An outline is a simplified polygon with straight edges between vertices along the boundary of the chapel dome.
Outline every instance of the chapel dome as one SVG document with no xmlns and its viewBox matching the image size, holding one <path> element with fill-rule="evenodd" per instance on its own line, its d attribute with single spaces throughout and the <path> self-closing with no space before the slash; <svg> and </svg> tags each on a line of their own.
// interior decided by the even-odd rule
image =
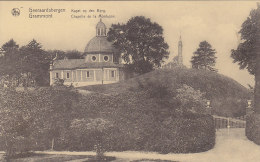
<svg viewBox="0 0 260 162">
<path fill-rule="evenodd" d="M 88 42 L 88 43 L 85 48 L 84 52 L 87 53 L 111 53 L 115 52 L 115 49 L 112 43 L 107 40 L 107 37 L 103 37 L 97 36 L 93 38 Z"/>
<path fill-rule="evenodd" d="M 112 43 L 107 40 L 106 30 L 106 26 L 105 25 L 102 21 L 100 18 L 100 20 L 96 26 L 96 36 L 90 40 L 86 46 L 84 51 L 86 54 L 103 53 L 112 53 L 116 52 L 116 51 Z"/>
</svg>

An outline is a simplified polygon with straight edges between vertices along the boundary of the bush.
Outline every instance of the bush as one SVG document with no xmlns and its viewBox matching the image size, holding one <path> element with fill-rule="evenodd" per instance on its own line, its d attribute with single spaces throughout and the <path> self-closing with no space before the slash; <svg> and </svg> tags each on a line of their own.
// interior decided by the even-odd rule
<svg viewBox="0 0 260 162">
<path fill-rule="evenodd" d="M 214 147 L 215 141 L 215 129 L 213 117 L 209 115 L 204 115 L 192 114 L 188 115 L 184 118 L 180 118 L 170 117 L 162 121 L 157 120 L 147 114 L 143 115 L 144 119 L 137 119 L 136 123 L 133 121 L 127 121 L 127 123 L 122 123 L 117 130 L 112 131 L 110 135 L 107 135 L 107 141 L 110 145 L 109 151 L 126 151 L 130 150 L 135 151 L 154 151 L 162 153 L 178 153 L 201 152 L 206 151 Z"/>
<path fill-rule="evenodd" d="M 149 139 L 146 144 L 146 148 L 144 148 L 148 151 L 156 151 L 162 153 L 182 153 L 197 152 L 201 152 L 206 151 L 214 147 L 215 143 L 215 129 L 214 124 L 213 117 L 208 115 L 199 115 L 201 116 L 190 118 L 176 118 L 172 119 L 172 118 L 168 119 L 161 124 L 161 128 L 157 129 L 158 134 Z"/>
<path fill-rule="evenodd" d="M 246 135 L 248 139 L 259 145 L 260 145 L 260 114 L 251 114 L 246 117 Z"/>
<path fill-rule="evenodd" d="M 107 135 L 107 142 L 109 145 L 109 151 L 124 151 L 128 150 L 139 151 L 155 151 L 163 153 L 175 152 L 175 153 L 198 152 L 209 150 L 215 145 L 215 128 L 212 116 L 199 114 L 195 112 L 203 113 L 204 108 L 206 103 L 203 98 L 203 94 L 186 85 L 181 85 L 178 89 L 174 90 L 167 86 L 167 84 L 149 81 L 147 85 L 140 83 L 138 89 L 135 91 L 128 91 L 115 96 L 109 100 L 109 106 L 114 108 L 113 112 L 110 116 L 114 122 L 114 131 L 111 131 L 111 134 Z"/>
<path fill-rule="evenodd" d="M 73 109 L 72 109 L 74 104 L 77 100 L 78 94 L 74 92 L 69 88 L 64 87 L 60 86 L 60 87 L 39 88 L 33 91 L 24 91 L 18 92 L 14 90 L 8 89 L 0 89 L 0 130 L 5 130 L 0 132 L 0 149 L 6 151 L 6 156 L 11 156 L 18 152 L 25 152 L 29 150 L 44 149 L 51 149 L 51 143 L 50 143 L 53 138 L 60 137 L 66 130 L 67 125 L 70 121 L 72 115 Z"/>
</svg>

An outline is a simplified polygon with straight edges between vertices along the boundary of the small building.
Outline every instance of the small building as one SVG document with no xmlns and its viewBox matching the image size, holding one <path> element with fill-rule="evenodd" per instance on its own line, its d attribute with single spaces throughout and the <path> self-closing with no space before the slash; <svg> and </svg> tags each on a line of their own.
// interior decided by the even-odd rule
<svg viewBox="0 0 260 162">
<path fill-rule="evenodd" d="M 120 63 L 119 51 L 115 49 L 111 42 L 107 41 L 107 29 L 104 23 L 100 20 L 96 26 L 96 36 L 89 41 L 85 48 L 83 55 L 85 59 L 72 59 L 54 60 L 50 67 L 50 85 L 54 84 L 57 79 L 63 79 L 65 85 L 72 85 L 76 87 L 91 85 L 100 84 L 108 84 L 117 82 L 124 79 L 124 75 L 123 64 Z"/>
</svg>

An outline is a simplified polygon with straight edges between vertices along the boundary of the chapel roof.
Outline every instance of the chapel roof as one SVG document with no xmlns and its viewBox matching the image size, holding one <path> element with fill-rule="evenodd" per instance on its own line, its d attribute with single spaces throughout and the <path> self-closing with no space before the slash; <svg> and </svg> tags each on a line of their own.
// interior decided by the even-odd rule
<svg viewBox="0 0 260 162">
<path fill-rule="evenodd" d="M 101 19 L 100 20 L 96 26 L 96 36 L 89 41 L 86 46 L 84 52 L 87 54 L 92 54 L 109 53 L 115 53 L 116 51 L 116 50 L 113 45 L 112 42 L 110 42 L 107 40 L 106 27 L 104 23 L 103 23 Z"/>
<path fill-rule="evenodd" d="M 88 54 L 89 53 L 114 53 L 116 50 L 113 45 L 111 41 L 110 43 L 107 39 L 107 37 L 103 36 L 96 36 L 90 40 L 86 46 L 84 52 Z"/>
<path fill-rule="evenodd" d="M 53 69 L 72 69 L 81 65 L 85 63 L 85 60 L 83 59 L 64 59 L 62 60 L 55 60 L 53 63 Z"/>
<path fill-rule="evenodd" d="M 63 60 L 56 60 L 53 62 L 53 66 L 51 70 L 72 70 L 76 69 L 93 68 L 104 68 L 123 67 L 123 65 L 121 64 L 117 64 L 110 62 L 94 62 L 92 63 L 88 62 L 86 63 L 84 59 L 65 59 Z"/>
</svg>

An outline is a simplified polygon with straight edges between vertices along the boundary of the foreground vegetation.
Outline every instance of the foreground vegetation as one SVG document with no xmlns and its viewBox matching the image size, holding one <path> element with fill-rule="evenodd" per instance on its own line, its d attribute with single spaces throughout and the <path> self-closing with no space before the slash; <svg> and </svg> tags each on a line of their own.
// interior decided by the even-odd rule
<svg viewBox="0 0 260 162">
<path fill-rule="evenodd" d="M 101 93 L 94 92 L 87 95 L 81 95 L 77 90 L 72 87 L 59 86 L 46 88 L 38 88 L 33 91 L 27 90 L 19 92 L 11 89 L 1 89 L 0 96 L 0 102 L 1 106 L 0 115 L 4 117 L 0 119 L 1 132 L 0 137 L 1 149 L 6 151 L 7 156 L 11 157 L 20 152 L 25 152 L 31 150 L 47 150 L 51 149 L 58 150 L 85 151 L 91 151 L 96 150 L 98 158 L 102 158 L 104 151 L 124 151 L 128 150 L 139 151 L 154 151 L 162 153 L 167 153 L 171 152 L 176 153 L 199 152 L 211 149 L 215 143 L 215 129 L 212 116 L 205 114 L 205 99 L 202 93 L 185 84 L 177 87 L 172 84 L 165 82 L 155 82 L 151 81 L 146 84 L 139 82 L 138 85 L 120 93 L 115 93 L 108 95 Z"/>
<path fill-rule="evenodd" d="M 6 151 L 7 157 L 14 157 L 17 153 L 21 153 L 33 150 L 46 150 L 93 151 L 97 151 L 97 158 L 102 158 L 105 151 L 153 151 L 161 153 L 178 153 L 199 152 L 206 151 L 214 147 L 215 141 L 215 129 L 212 115 L 207 115 L 206 101 L 210 99 L 214 108 L 215 113 L 226 113 L 226 115 L 234 116 L 243 114 L 241 103 L 245 103 L 243 99 L 250 97 L 248 90 L 232 80 L 216 73 L 204 70 L 199 70 L 180 68 L 176 68 L 172 70 L 158 70 L 121 83 L 99 86 L 93 86 L 86 88 L 93 92 L 82 95 L 77 89 L 60 85 L 32 90 L 18 91 L 8 88 L 1 89 L 0 94 L 0 114 L 3 118 L 0 119 L 0 124 L 1 132 L 0 137 L 1 149 Z M 231 103 L 236 103 L 236 108 L 226 109 Z"/>
<path fill-rule="evenodd" d="M 246 135 L 248 139 L 259 145 L 260 145 L 260 114 L 256 114 L 254 113 L 247 116 L 246 121 Z"/>
</svg>

